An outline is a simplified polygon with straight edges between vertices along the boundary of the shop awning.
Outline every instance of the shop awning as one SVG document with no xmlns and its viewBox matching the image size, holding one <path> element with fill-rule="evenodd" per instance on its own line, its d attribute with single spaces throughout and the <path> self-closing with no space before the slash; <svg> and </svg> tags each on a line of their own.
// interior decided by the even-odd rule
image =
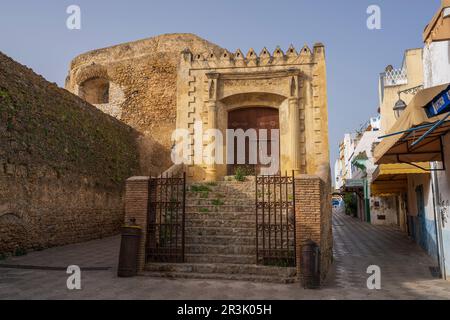
<svg viewBox="0 0 450 320">
<path fill-rule="evenodd" d="M 407 192 L 407 174 L 429 174 L 429 172 L 408 164 L 381 164 L 374 172 L 372 176 L 371 194 L 375 196 L 388 196 L 395 195 Z M 430 170 L 430 162 L 425 163 L 417 163 L 417 166 L 423 167 Z"/>
<path fill-rule="evenodd" d="M 414 163 L 439 161 L 443 161 L 442 136 L 450 131 L 450 118 L 447 113 L 441 114 L 436 116 L 428 117 L 427 113 L 430 109 L 429 105 L 433 103 L 439 95 L 449 94 L 450 86 L 447 84 L 420 91 L 412 100 L 401 116 L 381 142 L 374 150 L 374 157 L 377 164 L 409 163 L 414 165 Z"/>
<path fill-rule="evenodd" d="M 340 191 L 340 192 L 345 193 L 355 193 L 362 198 L 364 197 L 365 180 L 361 179 L 346 179 L 343 186 Z"/>
</svg>

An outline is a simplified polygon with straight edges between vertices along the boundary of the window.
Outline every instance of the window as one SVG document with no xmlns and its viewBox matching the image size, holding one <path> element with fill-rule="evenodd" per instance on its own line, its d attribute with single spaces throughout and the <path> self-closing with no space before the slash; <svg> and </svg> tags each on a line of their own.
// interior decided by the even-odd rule
<svg viewBox="0 0 450 320">
<path fill-rule="evenodd" d="M 103 78 L 93 78 L 86 81 L 80 85 L 80 97 L 92 104 L 105 104 L 109 103 L 109 98 L 110 84 L 108 80 Z"/>
</svg>

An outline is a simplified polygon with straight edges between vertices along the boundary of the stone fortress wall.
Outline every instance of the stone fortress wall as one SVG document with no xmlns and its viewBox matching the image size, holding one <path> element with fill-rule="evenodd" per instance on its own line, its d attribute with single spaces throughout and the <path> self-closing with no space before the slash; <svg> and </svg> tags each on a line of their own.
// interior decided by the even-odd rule
<svg viewBox="0 0 450 320">
<path fill-rule="evenodd" d="M 140 166 L 139 143 L 142 139 L 135 130 L 98 110 L 81 99 L 49 82 L 29 69 L 0 53 L 0 258 L 9 253 L 23 254 L 28 250 L 36 250 L 108 236 L 116 234 L 123 222 L 124 212 L 124 180 L 133 175 L 141 174 Z"/>
<path fill-rule="evenodd" d="M 122 44 L 108 48 L 95 50 L 78 56 L 72 61 L 66 83 L 66 89 L 90 102 L 104 112 L 113 116 L 134 128 L 145 136 L 152 138 L 155 143 L 146 145 L 151 149 L 154 166 L 148 175 L 156 175 L 171 167 L 170 151 L 172 146 L 171 136 L 176 127 L 177 112 L 176 107 L 177 77 L 180 52 L 187 48 L 195 51 L 204 52 L 214 51 L 218 56 L 223 52 L 221 48 L 193 34 L 167 34 L 143 40 Z"/>
</svg>

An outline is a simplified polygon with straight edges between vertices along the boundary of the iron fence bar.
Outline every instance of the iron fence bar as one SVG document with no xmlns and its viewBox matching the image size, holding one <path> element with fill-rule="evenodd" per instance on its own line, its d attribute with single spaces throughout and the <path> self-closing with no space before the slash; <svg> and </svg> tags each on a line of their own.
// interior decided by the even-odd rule
<svg viewBox="0 0 450 320">
<path fill-rule="evenodd" d="M 259 239 L 258 241 L 259 236 L 258 213 L 259 208 L 258 207 L 258 200 L 259 196 L 258 191 L 258 178 L 256 170 L 255 172 L 255 210 L 256 230 L 256 237 L 255 241 L 256 245 L 256 264 L 258 264 L 259 258 Z"/>
<path fill-rule="evenodd" d="M 170 237 L 171 223 L 170 209 L 171 209 L 169 200 L 170 184 L 171 182 L 167 172 L 166 174 L 165 187 L 165 220 L 167 225 L 165 229 L 166 229 L 166 235 L 165 233 L 167 243 L 167 247 L 169 255 L 170 256 L 172 256 L 172 242 Z"/>
<path fill-rule="evenodd" d="M 262 236 L 263 248 L 263 252 L 265 252 L 265 185 L 264 176 L 262 176 L 262 181 L 261 179 L 262 185 L 262 201 L 261 205 L 262 209 Z"/>
<path fill-rule="evenodd" d="M 285 208 L 286 216 L 286 247 L 288 251 L 289 249 L 289 212 L 289 208 L 287 207 Z M 289 198 L 288 181 L 286 181 L 285 188 L 285 195 L 287 201 Z M 288 174 L 286 170 L 285 175 L 287 178 L 288 176 Z M 283 225 L 280 226 L 283 228 Z"/>
<path fill-rule="evenodd" d="M 159 202 L 157 202 L 157 206 L 159 207 L 159 223 L 158 221 L 159 226 L 158 239 L 159 245 L 156 246 L 163 247 L 161 246 L 162 230 L 162 225 L 161 227 L 162 221 L 162 209 L 163 211 L 161 200 L 162 202 L 162 190 L 163 186 L 162 181 L 161 179 L 157 179 L 157 183 L 159 187 L 159 199 L 158 197 Z"/>
<path fill-rule="evenodd" d="M 176 183 L 176 208 L 175 219 L 176 223 L 175 234 L 175 244 L 178 251 L 179 240 L 178 236 L 179 236 L 179 198 L 179 183 Z"/>
<path fill-rule="evenodd" d="M 280 227 L 281 225 L 280 232 L 280 241 L 281 249 L 285 248 L 284 247 L 283 242 L 283 229 L 282 231 L 283 223 L 283 209 L 281 204 L 280 206 Z M 281 177 L 282 173 L 280 172 L 279 188 L 280 194 L 280 199 L 284 198 L 283 197 L 282 182 L 282 181 Z"/>
<path fill-rule="evenodd" d="M 271 223 L 272 205 L 272 199 L 271 188 L 270 179 L 269 175 L 267 180 L 268 184 L 269 193 L 268 197 L 269 199 L 269 203 L 268 210 L 269 210 L 268 215 L 268 248 L 269 256 L 271 253 Z"/>
<path fill-rule="evenodd" d="M 186 192 L 186 172 L 183 172 L 183 203 L 182 222 L 182 262 L 185 262 L 185 212 Z"/>
<path fill-rule="evenodd" d="M 274 229 L 273 227 L 274 235 L 274 250 L 277 250 L 277 209 L 278 202 L 277 201 L 277 177 L 275 177 L 273 178 L 274 196 Z M 278 200 L 280 200 L 279 198 Z"/>
<path fill-rule="evenodd" d="M 293 169 L 292 174 L 292 197 L 293 201 L 292 202 L 293 220 L 294 240 L 294 261 L 295 265 L 297 263 L 296 250 L 297 243 L 296 238 L 296 210 L 295 183 L 295 173 Z"/>
</svg>

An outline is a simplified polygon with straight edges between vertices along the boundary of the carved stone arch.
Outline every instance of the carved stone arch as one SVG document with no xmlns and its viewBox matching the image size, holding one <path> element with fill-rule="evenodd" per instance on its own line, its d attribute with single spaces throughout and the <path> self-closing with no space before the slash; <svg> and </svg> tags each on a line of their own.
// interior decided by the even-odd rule
<svg viewBox="0 0 450 320">
<path fill-rule="evenodd" d="M 92 104 L 108 104 L 110 101 L 110 82 L 107 78 L 95 77 L 87 80 L 81 83 L 79 87 L 79 96 L 88 102 Z"/>
<path fill-rule="evenodd" d="M 281 105 L 287 98 L 285 96 L 273 93 L 265 92 L 248 92 L 244 93 L 240 93 L 229 96 L 221 99 L 220 102 L 225 106 L 227 110 L 232 110 L 244 107 L 251 107 L 255 106 L 270 107 L 278 109 Z"/>
<path fill-rule="evenodd" d="M 107 69 L 103 65 L 93 64 L 89 66 L 79 70 L 76 74 L 75 81 L 78 88 L 78 95 L 83 99 L 92 104 L 106 104 L 110 103 L 110 78 Z"/>
<path fill-rule="evenodd" d="M 97 78 L 101 78 L 105 79 L 110 80 L 110 79 L 107 68 L 101 65 L 95 64 L 91 65 L 83 68 L 77 71 L 75 75 L 75 83 L 76 85 L 80 85 L 84 82 L 90 79 Z"/>
</svg>

